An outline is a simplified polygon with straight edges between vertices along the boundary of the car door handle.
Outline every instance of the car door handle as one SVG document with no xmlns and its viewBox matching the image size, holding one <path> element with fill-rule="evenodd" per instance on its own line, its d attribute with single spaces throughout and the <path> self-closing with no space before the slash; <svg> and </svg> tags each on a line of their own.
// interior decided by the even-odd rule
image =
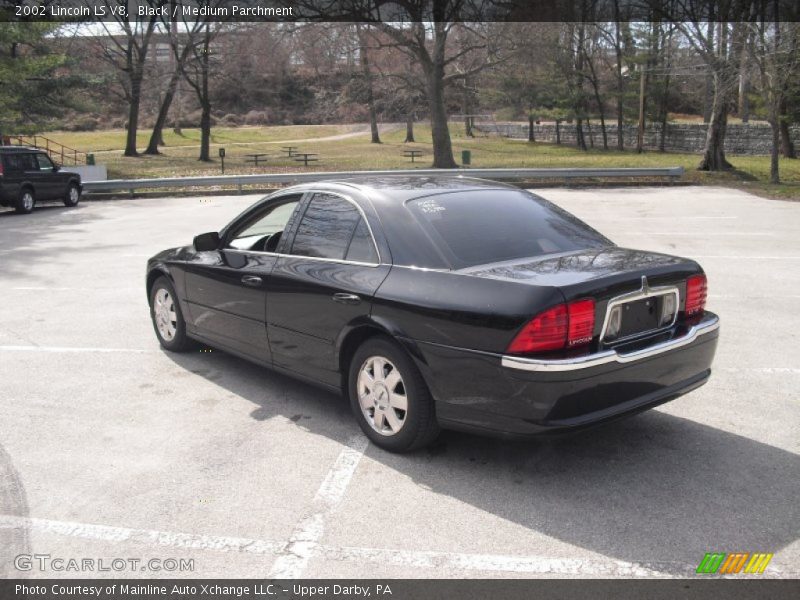
<svg viewBox="0 0 800 600">
<path fill-rule="evenodd" d="M 262 278 L 257 276 L 243 276 L 241 279 L 242 283 L 249 286 L 256 287 L 260 286 L 262 283 Z"/>
<path fill-rule="evenodd" d="M 332 297 L 333 301 L 344 304 L 355 305 L 360 303 L 362 301 L 358 295 L 346 293 L 335 293 Z"/>
</svg>

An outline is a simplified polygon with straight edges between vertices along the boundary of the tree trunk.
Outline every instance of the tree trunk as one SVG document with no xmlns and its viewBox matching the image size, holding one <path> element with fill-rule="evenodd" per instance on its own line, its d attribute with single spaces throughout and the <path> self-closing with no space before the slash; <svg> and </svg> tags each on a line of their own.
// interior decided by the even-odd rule
<svg viewBox="0 0 800 600">
<path fill-rule="evenodd" d="M 795 146 L 791 138 L 791 133 L 788 125 L 785 120 L 781 119 L 779 124 L 781 140 L 781 152 L 784 158 L 796 159 L 797 157 Z"/>
<path fill-rule="evenodd" d="M 211 162 L 210 153 L 211 118 L 211 106 L 210 102 L 207 102 L 202 105 L 201 119 L 200 123 L 201 127 L 201 144 L 200 155 L 198 160 L 207 162 Z"/>
<path fill-rule="evenodd" d="M 561 141 L 560 136 L 560 120 L 556 119 L 555 123 L 556 139 L 556 145 L 560 145 Z"/>
<path fill-rule="evenodd" d="M 535 137 L 534 130 L 535 120 L 533 116 L 529 113 L 528 123 L 529 127 L 528 134 L 528 142 L 535 142 Z"/>
<path fill-rule="evenodd" d="M 458 166 L 454 160 L 446 113 L 444 95 L 444 81 L 443 64 L 432 64 L 428 74 L 428 84 L 427 88 L 430 114 L 431 128 L 434 158 L 433 163 L 433 168 L 454 168 Z"/>
<path fill-rule="evenodd" d="M 795 159 L 797 158 L 795 147 L 791 138 L 791 134 L 786 117 L 787 107 L 786 94 L 785 89 L 781 99 L 779 124 L 781 139 L 781 151 L 784 158 Z"/>
<path fill-rule="evenodd" d="M 211 104 L 209 94 L 209 53 L 211 40 L 209 30 L 209 24 L 206 22 L 206 31 L 203 43 L 203 53 L 201 59 L 201 63 L 200 102 L 202 111 L 201 116 L 201 141 L 199 161 L 210 162 L 211 113 Z"/>
<path fill-rule="evenodd" d="M 731 169 L 731 164 L 725 159 L 724 144 L 727 122 L 727 103 L 725 99 L 725 91 L 721 82 L 722 76 L 718 73 L 714 73 L 714 99 L 708 127 L 703 158 L 698 166 L 698 170 L 711 171 L 717 171 Z"/>
<path fill-rule="evenodd" d="M 580 116 L 576 120 L 576 147 L 582 150 L 586 151 L 587 147 L 583 131 L 583 120 Z"/>
<path fill-rule="evenodd" d="M 414 117 L 413 113 L 408 113 L 406 120 L 406 137 L 404 141 L 406 143 L 415 142 L 414 135 Z"/>
<path fill-rule="evenodd" d="M 130 77 L 131 89 L 128 118 L 128 126 L 126 138 L 126 147 L 124 152 L 124 156 L 133 157 L 138 156 L 137 145 L 137 136 L 139 112 L 141 93 L 142 75 L 137 72 L 133 72 Z"/>
<path fill-rule="evenodd" d="M 705 80 L 704 109 L 703 118 L 704 116 L 704 123 L 710 123 L 712 116 L 714 100 L 714 75 L 711 68 L 707 66 L 707 72 Z M 710 52 L 714 52 L 714 34 L 716 24 L 712 15 L 707 25 L 708 30 L 707 38 Z"/>
<path fill-rule="evenodd" d="M 163 130 L 173 100 L 175 95 L 177 84 L 181 76 L 180 70 L 176 70 L 172 75 L 169 82 L 157 116 L 155 124 L 147 147 L 143 154 L 155 155 L 159 154 L 158 146 L 163 144 Z"/>
<path fill-rule="evenodd" d="M 780 133 L 780 128 L 777 117 L 777 113 L 770 120 L 770 124 L 772 135 L 771 157 L 770 164 L 770 182 L 774 184 L 780 183 L 779 170 Z"/>
<path fill-rule="evenodd" d="M 608 150 L 608 142 L 605 118 L 605 113 L 597 82 L 593 78 L 593 86 L 595 101 L 598 107 L 601 129 L 604 150 Z"/>
<path fill-rule="evenodd" d="M 614 5 L 615 27 L 615 41 L 617 86 L 617 147 L 619 151 L 624 150 L 624 106 L 623 99 L 625 88 L 625 83 L 622 71 L 622 63 L 623 57 L 621 35 L 621 27 L 618 2 L 615 0 Z"/>
<path fill-rule="evenodd" d="M 371 143 L 381 144 L 377 121 L 377 113 L 375 105 L 372 77 L 369 61 L 367 46 L 361 27 L 361 24 L 357 23 L 356 28 L 360 44 L 360 55 L 362 71 L 364 77 L 365 83 L 370 123 L 371 139 Z"/>
</svg>

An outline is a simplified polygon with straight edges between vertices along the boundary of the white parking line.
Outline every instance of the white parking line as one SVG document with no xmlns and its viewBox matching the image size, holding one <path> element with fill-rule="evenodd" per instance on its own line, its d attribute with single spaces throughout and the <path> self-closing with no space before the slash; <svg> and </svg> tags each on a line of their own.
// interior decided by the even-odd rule
<svg viewBox="0 0 800 600">
<path fill-rule="evenodd" d="M 800 368 L 782 367 L 746 367 L 742 368 L 736 367 L 720 368 L 720 370 L 733 373 L 742 372 L 751 372 L 773 374 L 800 374 Z"/>
<path fill-rule="evenodd" d="M 576 559 L 523 555 L 519 556 L 369 548 L 313 544 L 313 553 L 324 559 L 334 561 L 366 562 L 405 567 L 439 569 L 445 568 L 460 571 L 536 574 L 567 576 L 663 577 L 671 573 L 692 572 L 696 566 L 677 562 L 637 563 L 611 559 L 588 558 Z M 279 555 L 278 562 L 287 557 L 285 553 L 292 542 L 234 537 L 202 535 L 155 530 L 137 529 L 0 514 L 0 528 L 23 528 L 39 533 L 46 533 L 69 537 L 119 543 L 130 542 L 151 546 L 270 555 Z M 348 480 L 358 462 L 359 451 L 355 448 L 347 448 L 321 487 L 318 495 L 321 501 L 339 503 L 347 486 L 344 480 Z M 294 560 L 291 565 L 284 563 L 285 569 L 280 576 L 302 573 Z M 367 442 L 361 438 L 365 447 Z"/>
<path fill-rule="evenodd" d="M 752 259 L 763 260 L 800 260 L 800 256 L 771 256 L 725 255 L 696 255 L 692 254 L 691 258 L 702 259 L 717 259 L 740 260 L 748 260 Z"/>
<path fill-rule="evenodd" d="M 525 556 L 474 554 L 428 551 L 408 551 L 402 550 L 320 546 L 320 555 L 329 560 L 364 562 L 372 562 L 377 564 L 421 568 L 450 569 L 460 571 L 496 572 L 566 576 L 651 577 L 671 577 L 668 573 L 654 569 L 648 565 L 610 559 L 606 560 L 589 558 L 583 559 L 556 558 L 536 556 Z M 682 563 L 661 563 L 661 568 L 667 568 L 673 572 L 687 573 L 695 571 L 696 566 Z"/>
<path fill-rule="evenodd" d="M 281 542 L 245 538 L 213 536 L 144 529 L 137 529 L 24 517 L 9 515 L 0 515 L 0 528 L 24 528 L 43 533 L 50 533 L 63 536 L 114 542 L 124 542 L 128 541 L 145 545 L 227 552 L 241 552 L 259 554 L 277 554 L 282 550 L 285 544 Z"/>
<path fill-rule="evenodd" d="M 693 236 L 705 238 L 711 236 L 748 236 L 769 237 L 773 237 L 776 235 L 771 232 L 709 232 L 705 231 L 691 232 L 684 231 L 680 232 L 649 232 L 643 231 L 633 232 L 629 231 L 624 233 L 626 235 L 641 236 Z"/>
<path fill-rule="evenodd" d="M 67 347 L 45 346 L 6 345 L 0 345 L 0 351 L 7 352 L 34 352 L 57 353 L 148 353 L 153 350 L 122 348 L 108 348 L 86 347 Z"/>
<path fill-rule="evenodd" d="M 110 287 L 44 287 L 22 286 L 9 288 L 15 291 L 44 291 L 48 292 L 59 291 L 79 291 L 83 292 L 88 291 L 127 291 L 142 290 L 144 287 L 122 287 L 118 286 Z"/>
<path fill-rule="evenodd" d="M 304 518 L 296 525 L 282 554 L 274 563 L 269 573 L 268 578 L 292 579 L 301 577 L 309 560 L 319 548 L 319 543 L 324 533 L 326 517 L 336 508 L 343 498 L 354 473 L 368 445 L 368 441 L 363 435 L 359 434 L 350 439 L 337 458 L 333 466 L 326 476 L 312 501 L 312 505 L 316 510 L 313 514 Z"/>
</svg>

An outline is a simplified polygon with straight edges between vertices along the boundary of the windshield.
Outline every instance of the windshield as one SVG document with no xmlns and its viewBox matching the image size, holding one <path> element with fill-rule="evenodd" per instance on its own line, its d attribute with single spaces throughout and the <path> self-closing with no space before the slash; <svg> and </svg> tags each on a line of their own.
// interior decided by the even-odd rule
<svg viewBox="0 0 800 600">
<path fill-rule="evenodd" d="M 575 217 L 543 199 L 522 191 L 512 190 L 484 190 L 441 194 L 410 200 L 407 205 L 433 242 L 455 269 L 483 264 L 614 245 L 609 240 Z"/>
</svg>

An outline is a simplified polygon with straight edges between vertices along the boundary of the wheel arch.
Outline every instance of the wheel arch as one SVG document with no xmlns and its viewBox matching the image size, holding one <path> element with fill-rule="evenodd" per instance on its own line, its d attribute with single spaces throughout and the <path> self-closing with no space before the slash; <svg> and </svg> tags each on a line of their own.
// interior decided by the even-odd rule
<svg viewBox="0 0 800 600">
<path fill-rule="evenodd" d="M 336 345 L 336 358 L 341 376 L 341 388 L 344 394 L 347 395 L 350 362 L 357 349 L 367 340 L 374 337 L 387 337 L 399 345 L 411 358 L 415 363 L 426 362 L 415 341 L 403 335 L 402 331 L 393 324 L 381 319 L 376 319 L 369 317 L 352 323 L 342 331 Z"/>
<path fill-rule="evenodd" d="M 149 305 L 150 301 L 152 288 L 156 280 L 160 277 L 164 276 L 175 286 L 175 282 L 174 279 L 169 272 L 162 264 L 153 268 L 148 272 L 146 280 L 146 291 L 148 303 Z"/>
</svg>

